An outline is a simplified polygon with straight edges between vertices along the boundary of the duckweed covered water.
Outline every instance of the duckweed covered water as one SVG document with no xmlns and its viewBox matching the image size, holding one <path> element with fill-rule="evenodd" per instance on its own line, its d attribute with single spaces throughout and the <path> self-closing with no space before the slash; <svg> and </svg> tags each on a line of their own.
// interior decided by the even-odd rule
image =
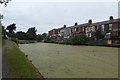
<svg viewBox="0 0 120 80">
<path fill-rule="evenodd" d="M 117 78 L 118 76 L 118 50 L 117 48 L 107 47 L 88 46 L 79 46 L 61 45 L 57 44 L 41 43 L 35 43 L 33 44 L 24 44 L 20 45 L 20 49 L 25 53 L 32 62 L 45 78 Z"/>
</svg>

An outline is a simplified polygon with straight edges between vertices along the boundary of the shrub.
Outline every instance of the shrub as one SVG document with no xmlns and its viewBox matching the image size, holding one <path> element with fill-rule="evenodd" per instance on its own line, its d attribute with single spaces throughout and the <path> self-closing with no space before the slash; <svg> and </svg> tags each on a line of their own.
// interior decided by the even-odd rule
<svg viewBox="0 0 120 80">
<path fill-rule="evenodd" d="M 19 42 L 16 38 L 15 38 L 11 38 L 11 41 L 15 42 L 18 46 Z"/>
<path fill-rule="evenodd" d="M 83 45 L 87 43 L 87 39 L 86 35 L 81 34 L 83 35 L 78 34 L 80 35 L 76 35 L 70 38 L 70 40 L 68 40 L 68 43 L 71 43 L 73 45 Z"/>
</svg>

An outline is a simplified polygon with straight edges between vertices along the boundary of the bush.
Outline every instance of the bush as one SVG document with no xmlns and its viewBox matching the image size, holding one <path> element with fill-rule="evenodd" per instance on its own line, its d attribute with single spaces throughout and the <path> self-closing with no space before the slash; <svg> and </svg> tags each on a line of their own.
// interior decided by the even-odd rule
<svg viewBox="0 0 120 80">
<path fill-rule="evenodd" d="M 19 42 L 16 38 L 15 38 L 11 38 L 11 41 L 15 42 L 18 46 Z"/>
<path fill-rule="evenodd" d="M 48 36 L 44 39 L 45 44 L 46 43 L 52 43 L 53 42 L 51 38 Z"/>
<path fill-rule="evenodd" d="M 76 35 L 70 38 L 70 41 L 69 39 L 67 43 L 69 44 L 69 43 L 73 45 L 83 45 L 87 43 L 87 39 L 86 35 L 82 35 L 84 34 L 80 35 Z"/>
</svg>

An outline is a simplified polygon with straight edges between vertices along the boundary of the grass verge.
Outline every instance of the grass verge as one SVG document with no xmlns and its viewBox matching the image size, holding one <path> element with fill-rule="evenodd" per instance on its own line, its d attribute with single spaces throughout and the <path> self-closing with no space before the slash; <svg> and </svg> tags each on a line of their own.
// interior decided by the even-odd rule
<svg viewBox="0 0 120 80">
<path fill-rule="evenodd" d="M 16 78 L 43 78 L 39 73 L 38 71 L 31 63 L 26 57 L 23 52 L 21 52 L 17 45 L 15 43 L 11 42 L 13 44 L 9 45 L 7 52 L 7 56 L 8 62 L 10 66 L 10 70 L 15 77 Z"/>
</svg>

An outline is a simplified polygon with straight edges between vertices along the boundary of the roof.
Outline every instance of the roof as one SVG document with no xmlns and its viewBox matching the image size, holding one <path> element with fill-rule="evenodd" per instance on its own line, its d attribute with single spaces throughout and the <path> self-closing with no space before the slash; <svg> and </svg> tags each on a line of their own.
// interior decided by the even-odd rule
<svg viewBox="0 0 120 80">
<path fill-rule="evenodd" d="M 113 23 L 120 22 L 120 18 L 116 19 L 111 20 L 113 21 L 108 20 L 99 22 L 92 23 L 91 25 L 97 25 L 108 24 Z M 90 24 L 88 23 L 83 23 L 85 24 L 80 24 L 76 26 L 63 27 L 57 29 L 59 29 L 59 30 L 63 29 L 67 29 L 71 28 L 80 27 L 88 26 Z"/>
<path fill-rule="evenodd" d="M 97 25 L 108 24 L 113 23 L 120 22 L 120 18 L 116 19 L 113 19 L 113 21 L 108 20 L 106 21 L 99 22 L 93 23 L 93 25 Z"/>
</svg>

